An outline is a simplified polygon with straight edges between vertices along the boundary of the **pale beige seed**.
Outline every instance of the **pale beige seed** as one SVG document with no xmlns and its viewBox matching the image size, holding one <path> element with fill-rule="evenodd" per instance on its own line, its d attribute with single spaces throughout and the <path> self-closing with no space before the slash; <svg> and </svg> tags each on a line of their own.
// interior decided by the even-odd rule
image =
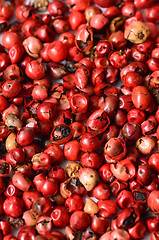
<svg viewBox="0 0 159 240">
<path fill-rule="evenodd" d="M 125 39 L 126 39 L 133 43 L 138 44 L 145 42 L 148 37 L 150 33 L 150 31 L 146 24 L 140 21 L 135 21 L 131 23 L 125 28 L 124 35 Z"/>
<path fill-rule="evenodd" d="M 115 17 L 115 18 L 111 20 L 109 27 L 109 28 L 111 32 L 115 32 L 122 28 L 123 24 L 124 25 L 126 18 L 122 16 L 118 16 L 120 17 Z"/>
<path fill-rule="evenodd" d="M 39 11 L 43 11 L 47 10 L 48 4 L 49 4 L 48 0 L 35 0 L 34 3 L 34 8 Z"/>
<path fill-rule="evenodd" d="M 15 133 L 11 133 L 7 138 L 5 144 L 6 150 L 9 151 L 17 147 L 18 145 L 16 139 L 16 134 Z"/>
<path fill-rule="evenodd" d="M 69 162 L 66 166 L 66 171 L 67 175 L 71 178 L 78 178 L 78 174 L 80 169 L 82 168 L 80 164 L 76 162 Z"/>
<path fill-rule="evenodd" d="M 5 122 L 5 125 L 10 128 L 14 127 L 17 128 L 21 128 L 23 124 L 22 122 L 23 121 L 19 119 L 16 114 L 8 113 L 10 114 L 7 114 Z"/>
</svg>

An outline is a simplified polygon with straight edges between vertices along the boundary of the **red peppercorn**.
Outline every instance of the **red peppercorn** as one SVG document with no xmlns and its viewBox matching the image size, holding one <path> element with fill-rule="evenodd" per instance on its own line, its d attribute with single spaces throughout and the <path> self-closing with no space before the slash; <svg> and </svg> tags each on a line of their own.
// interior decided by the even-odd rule
<svg viewBox="0 0 159 240">
<path fill-rule="evenodd" d="M 149 231 L 150 232 L 154 232 L 159 231 L 159 219 L 156 217 L 151 217 L 153 218 L 148 218 L 146 221 L 146 225 Z"/>
<path fill-rule="evenodd" d="M 10 80 L 9 82 L 9 80 L 5 82 L 2 86 L 2 95 L 7 98 L 15 97 L 16 96 L 20 93 L 21 89 L 21 85 L 20 82 L 19 82 L 15 80 Z"/>
<path fill-rule="evenodd" d="M 53 167 L 49 170 L 48 175 L 49 177 L 54 179 L 58 182 L 60 183 L 64 181 L 66 179 L 66 175 L 65 171 L 62 167 L 58 166 L 55 166 Z"/>
<path fill-rule="evenodd" d="M 13 183 L 15 186 L 16 187 L 22 191 L 28 191 L 31 185 L 31 181 L 25 176 L 21 173 L 15 173 L 12 178 Z"/>
<path fill-rule="evenodd" d="M 15 44 L 19 42 L 20 42 L 20 37 L 17 33 L 9 31 L 8 31 L 4 33 L 2 37 L 2 43 L 4 47 L 8 50 Z"/>
<path fill-rule="evenodd" d="M 104 15 L 110 19 L 112 18 L 120 15 L 120 11 L 117 6 L 112 6 L 114 5 L 107 7 L 107 8 L 104 13 Z"/>
<path fill-rule="evenodd" d="M 102 30 L 108 23 L 109 22 L 108 18 L 106 18 L 104 14 L 97 14 L 93 16 L 90 20 L 90 26 L 95 29 L 100 30 Z"/>
<path fill-rule="evenodd" d="M 50 197 L 48 196 L 52 196 L 56 194 L 58 190 L 58 186 L 56 180 L 52 179 L 53 178 L 49 178 L 45 180 L 42 182 L 42 184 L 40 188 L 41 193 L 45 196 Z"/>
<path fill-rule="evenodd" d="M 158 15 L 159 7 L 158 5 L 155 5 L 147 9 L 146 14 L 145 13 L 147 21 L 151 22 L 158 23 L 159 19 Z"/>
<path fill-rule="evenodd" d="M 64 156 L 65 156 L 67 160 L 72 161 L 78 161 L 80 158 L 81 151 L 80 148 L 80 143 L 78 141 L 74 140 L 72 141 L 67 142 L 69 143 L 65 143 L 64 148 Z"/>
<path fill-rule="evenodd" d="M 21 130 L 20 130 L 17 135 L 17 142 L 22 146 L 26 146 L 32 143 L 34 139 L 34 131 L 30 128 L 25 128 Z"/>
<path fill-rule="evenodd" d="M 8 18 L 6 19 L 11 19 L 12 15 L 13 17 L 14 10 L 13 6 L 7 3 L 3 3 L 0 7 L 0 16 L 3 17 Z"/>
<path fill-rule="evenodd" d="M 22 239 L 27 240 L 28 239 L 32 239 L 36 237 L 36 232 L 35 228 L 28 226 L 23 226 L 20 230 L 17 236 L 17 240 L 21 240 Z"/>
<path fill-rule="evenodd" d="M 44 77 L 45 73 L 45 69 L 42 63 L 41 64 L 41 59 L 36 59 L 38 60 L 29 61 L 31 62 L 27 63 L 25 70 L 26 75 L 30 78 L 33 79 L 39 79 Z"/>
<path fill-rule="evenodd" d="M 42 25 L 38 30 L 38 36 L 39 40 L 42 40 L 40 41 L 47 43 L 45 42 L 50 42 L 54 40 L 55 36 L 55 32 L 47 25 Z"/>
<path fill-rule="evenodd" d="M 115 48 L 121 50 L 119 49 L 124 49 L 126 47 L 127 41 L 124 37 L 124 35 L 123 31 L 119 31 L 112 33 L 109 38 L 109 40 L 113 45 Z"/>
<path fill-rule="evenodd" d="M 24 22 L 29 19 L 30 14 L 31 16 L 32 11 L 32 7 L 22 4 L 23 5 L 18 6 L 15 11 L 16 18 L 18 22 Z"/>
<path fill-rule="evenodd" d="M 103 182 L 99 182 L 94 188 L 92 192 L 94 197 L 100 200 L 107 200 L 109 198 L 110 194 L 110 190 L 108 186 L 104 183 Z"/>
<path fill-rule="evenodd" d="M 66 32 L 70 29 L 70 25 L 69 25 L 68 21 L 66 21 L 62 19 L 56 19 L 52 22 L 54 23 L 52 24 L 54 28 L 57 33 L 62 33 Z"/>
<path fill-rule="evenodd" d="M 158 205 L 159 191 L 157 190 L 153 190 L 149 195 L 147 200 L 148 204 L 148 206 L 153 210 L 151 211 L 158 212 L 159 212 L 159 203 Z"/>
<path fill-rule="evenodd" d="M 127 54 L 121 51 L 118 51 L 114 52 L 110 55 L 109 60 L 112 66 L 116 68 L 122 68 L 126 66 L 128 62 L 127 55 Z"/>
<path fill-rule="evenodd" d="M 74 46 L 75 38 L 74 34 L 69 32 L 65 32 L 65 33 L 60 34 L 59 39 L 59 41 L 63 42 L 66 46 L 68 48 L 70 48 Z"/>
<path fill-rule="evenodd" d="M 90 219 L 89 215 L 88 215 L 83 211 L 77 211 L 73 212 L 73 213 L 70 218 L 70 225 L 73 230 L 78 231 L 82 231 L 86 229 L 88 227 L 90 223 Z"/>
<path fill-rule="evenodd" d="M 51 201 L 48 197 L 42 197 L 40 196 L 39 198 L 35 199 L 32 205 L 33 212 L 34 211 L 38 213 L 36 214 L 42 215 L 46 215 L 50 214 L 52 206 Z"/>
<path fill-rule="evenodd" d="M 91 228 L 96 234 L 101 235 L 105 233 L 109 228 L 110 223 L 109 222 L 107 219 L 100 217 L 99 217 L 96 215 L 94 215 L 91 220 Z"/>
<path fill-rule="evenodd" d="M 64 3 L 61 1 L 54 1 L 56 2 L 49 3 L 48 10 L 51 16 L 62 16 L 65 12 L 66 8 Z"/>
<path fill-rule="evenodd" d="M 142 86 L 137 86 L 133 88 L 132 95 L 132 101 L 134 105 L 137 109 L 144 110 L 148 109 L 150 105 L 151 101 L 151 96 L 149 92 L 146 87 Z M 143 97 L 144 95 L 144 99 Z"/>
<path fill-rule="evenodd" d="M 54 226 L 59 228 L 63 228 L 67 226 L 69 222 L 69 215 L 67 209 L 63 206 L 58 206 L 54 207 L 53 211 L 52 211 L 50 216 L 51 216 Z"/>
<path fill-rule="evenodd" d="M 82 210 L 84 206 L 84 202 L 82 197 L 76 194 L 71 195 L 73 196 L 67 198 L 65 202 L 65 207 L 67 207 L 69 212 L 81 211 Z"/>
<path fill-rule="evenodd" d="M 90 50 L 93 45 L 93 29 L 91 27 L 87 26 L 84 24 L 83 24 L 78 28 L 75 38 L 75 44 L 78 49 L 83 52 L 88 51 Z"/>
<path fill-rule="evenodd" d="M 40 216 L 36 224 L 36 229 L 39 234 L 43 236 L 44 234 L 44 236 L 49 233 L 50 233 L 52 226 L 52 222 L 50 217 L 43 215 L 44 216 Z"/>
<path fill-rule="evenodd" d="M 90 74 L 90 72 L 88 68 L 81 66 L 83 67 L 80 67 L 75 71 L 74 80 L 75 83 L 78 88 L 82 89 L 86 87 L 88 83 Z"/>
<path fill-rule="evenodd" d="M 51 166 L 51 158 L 49 154 L 45 153 L 41 152 L 43 153 L 38 153 L 33 156 L 31 160 L 32 162 L 32 166 L 33 170 L 37 171 L 38 170 L 44 171 L 50 168 Z"/>
<path fill-rule="evenodd" d="M 2 71 L 6 69 L 10 62 L 9 56 L 5 53 L 0 53 L 0 70 Z"/>
<path fill-rule="evenodd" d="M 11 63 L 14 64 L 20 61 L 22 58 L 24 54 L 24 50 L 21 42 L 18 42 L 14 44 L 9 50 L 9 52 L 8 52 Z"/>
<path fill-rule="evenodd" d="M 111 217 L 115 217 L 118 211 L 118 208 L 115 201 L 113 200 L 100 200 L 97 202 L 99 210 L 99 215 L 102 217 L 107 218 Z"/>
<path fill-rule="evenodd" d="M 23 197 L 23 201 L 25 205 L 25 206 L 27 209 L 31 209 L 33 204 L 33 202 L 35 202 L 39 197 L 40 199 L 41 195 L 40 193 L 36 191 L 31 191 L 31 190 L 29 191 L 24 191 L 23 195 L 22 199 Z"/>
<path fill-rule="evenodd" d="M 113 4 L 113 0 L 109 0 L 105 2 L 104 0 L 94 0 L 95 3 L 101 7 L 104 8 L 108 7 Z"/>
<path fill-rule="evenodd" d="M 59 62 L 65 59 L 66 59 L 67 54 L 67 50 L 66 46 L 63 42 L 59 41 L 55 41 L 51 43 L 48 48 L 48 55 L 51 60 L 55 62 Z"/>
<path fill-rule="evenodd" d="M 84 14 L 79 11 L 74 11 L 70 14 L 69 19 L 69 23 L 71 27 L 72 31 L 73 30 L 79 29 L 78 28 L 80 25 L 85 23 L 86 21 Z"/>
<path fill-rule="evenodd" d="M 23 202 L 21 199 L 15 196 L 10 196 L 12 197 L 8 197 L 4 202 L 3 205 L 4 212 L 9 216 L 14 217 L 18 217 L 22 214 L 23 210 L 24 203 Z"/>
</svg>

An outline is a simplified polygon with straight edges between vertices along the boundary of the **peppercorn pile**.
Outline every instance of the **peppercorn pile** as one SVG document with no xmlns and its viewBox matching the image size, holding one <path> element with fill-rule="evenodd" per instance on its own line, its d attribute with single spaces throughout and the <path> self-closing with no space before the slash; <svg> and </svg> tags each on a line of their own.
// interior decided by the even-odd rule
<svg viewBox="0 0 159 240">
<path fill-rule="evenodd" d="M 52 1 L 44 0 L 36 0 L 28 5 L 22 0 L 14 0 L 9 3 L 1 1 L 0 10 L 0 30 L 2 37 L 2 45 L 0 45 L 0 219 L 0 240 L 78 240 L 118 240 L 147 239 L 148 233 L 151 240 L 159 240 L 159 89 L 159 32 L 157 24 L 159 23 L 159 0 L 56 0 Z"/>
</svg>

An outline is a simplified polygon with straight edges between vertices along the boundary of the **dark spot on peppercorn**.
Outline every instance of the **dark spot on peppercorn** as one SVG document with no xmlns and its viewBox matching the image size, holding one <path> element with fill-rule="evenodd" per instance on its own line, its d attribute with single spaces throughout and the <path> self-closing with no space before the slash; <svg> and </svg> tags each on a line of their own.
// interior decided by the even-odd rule
<svg viewBox="0 0 159 240">
<path fill-rule="evenodd" d="M 9 220 L 8 220 L 11 225 L 15 228 L 18 228 L 24 225 L 25 225 L 25 223 L 23 219 L 19 217 L 20 218 L 17 218 L 9 217 Z"/>
<path fill-rule="evenodd" d="M 107 118 L 103 117 L 103 114 L 105 113 L 101 114 L 101 116 L 96 118 L 99 119 L 101 121 L 106 121 L 105 125 L 106 123 L 107 125 L 108 121 Z"/>
<path fill-rule="evenodd" d="M 72 4 L 67 4 L 67 8 L 70 9 L 75 7 L 77 5 L 74 4 L 70 5 Z"/>
<path fill-rule="evenodd" d="M 62 125 L 60 126 L 58 126 L 55 131 L 54 134 L 54 139 L 55 141 L 58 140 L 65 138 L 67 138 L 70 134 L 70 128 L 66 126 Z"/>
<path fill-rule="evenodd" d="M 140 192 L 135 192 L 135 200 L 140 201 L 145 201 L 146 199 L 144 194 Z"/>
<path fill-rule="evenodd" d="M 0 26 L 0 32 L 4 31 L 7 27 L 7 23 L 3 22 L 5 23 L 1 23 Z"/>
<path fill-rule="evenodd" d="M 140 145 L 143 141 L 143 139 L 139 139 L 139 140 Z"/>
<path fill-rule="evenodd" d="M 12 84 L 11 86 L 11 83 L 8 83 L 7 86 L 8 89 L 11 88 Z"/>
<path fill-rule="evenodd" d="M 72 121 L 71 120 L 71 119 L 65 117 L 65 115 L 63 115 L 64 121 L 65 124 L 70 125 Z"/>
<path fill-rule="evenodd" d="M 13 23 L 9 25 L 9 29 L 13 26 L 17 26 L 19 23 L 16 21 L 14 22 Z M 12 2 L 12 1 L 11 0 L 11 2 Z"/>
<path fill-rule="evenodd" d="M 76 186 L 82 186 L 81 181 L 80 183 L 79 179 L 75 179 L 75 182 Z M 74 180 L 74 179 L 75 178 L 71 179 Z"/>
<path fill-rule="evenodd" d="M 139 173 L 142 174 L 145 172 L 142 170 L 140 170 Z"/>
<path fill-rule="evenodd" d="M 51 221 L 46 221 L 46 219 L 43 220 L 37 224 L 41 224 L 40 223 L 43 225 L 48 225 L 46 224 L 50 222 Z"/>
<path fill-rule="evenodd" d="M 8 173 L 9 165 L 7 162 L 1 162 L 0 168 L 0 172 L 2 175 Z"/>
<path fill-rule="evenodd" d="M 71 177 L 70 182 L 69 180 L 66 184 L 66 189 L 67 189 L 73 193 L 75 191 L 76 191 L 82 187 L 83 187 L 82 183 L 78 180 L 80 179 L 72 178 Z"/>
<path fill-rule="evenodd" d="M 136 218 L 136 215 L 135 217 L 134 212 L 132 212 L 130 216 L 124 220 L 123 224 L 121 225 L 124 227 L 130 227 L 134 222 Z"/>
<path fill-rule="evenodd" d="M 76 62 L 74 61 L 66 61 L 65 67 L 68 72 L 71 73 L 75 73 L 75 72 L 77 69 L 78 68 L 74 66 Z"/>
<path fill-rule="evenodd" d="M 78 45 L 81 50 L 85 50 L 88 45 L 88 43 L 81 40 L 77 40 L 77 43 Z"/>
<path fill-rule="evenodd" d="M 88 75 L 88 71 L 86 69 L 85 71 L 86 75 Z"/>
<path fill-rule="evenodd" d="M 4 154 L 6 152 L 5 143 L 6 142 L 1 142 L 0 145 L 0 156 Z"/>
<path fill-rule="evenodd" d="M 136 67 L 135 70 L 135 72 L 139 73 L 141 76 L 145 76 L 145 74 L 142 68 L 138 67 Z"/>
<path fill-rule="evenodd" d="M 82 238 L 82 232 L 76 232 L 78 233 L 73 233 L 74 237 L 75 235 L 74 240 L 81 240 Z"/>
<path fill-rule="evenodd" d="M 138 34 L 138 38 L 142 40 L 143 39 L 145 35 L 144 36 L 143 32 L 141 32 Z"/>
<path fill-rule="evenodd" d="M 34 205 L 34 207 L 36 210 L 36 212 L 42 212 L 43 210 L 43 205 L 41 205 L 41 199 L 39 199 L 41 198 L 37 199 Z"/>
<path fill-rule="evenodd" d="M 57 171 L 57 166 L 56 166 L 52 168 L 53 171 Z"/>
<path fill-rule="evenodd" d="M 119 52 L 118 50 L 118 55 L 122 56 L 124 53 L 121 49 Z"/>
</svg>

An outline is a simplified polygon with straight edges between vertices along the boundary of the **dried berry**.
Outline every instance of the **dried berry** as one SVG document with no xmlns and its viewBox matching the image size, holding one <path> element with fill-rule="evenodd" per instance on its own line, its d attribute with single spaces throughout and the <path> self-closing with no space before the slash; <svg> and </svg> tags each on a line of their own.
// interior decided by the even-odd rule
<svg viewBox="0 0 159 240">
<path fill-rule="evenodd" d="M 128 40 L 133 43 L 138 44 L 145 42 L 148 37 L 150 33 L 150 31 L 146 24 L 140 21 L 134 21 L 128 25 L 125 29 L 124 33 L 124 37 Z"/>
</svg>

